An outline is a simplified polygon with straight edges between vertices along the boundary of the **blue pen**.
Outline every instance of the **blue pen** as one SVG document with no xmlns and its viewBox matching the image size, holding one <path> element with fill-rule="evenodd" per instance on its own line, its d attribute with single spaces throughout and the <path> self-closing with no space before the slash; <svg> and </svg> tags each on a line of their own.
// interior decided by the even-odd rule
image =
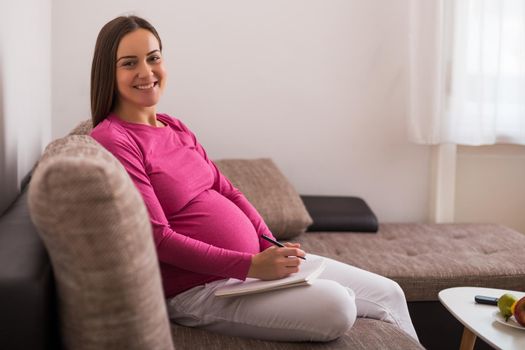
<svg viewBox="0 0 525 350">
<path fill-rule="evenodd" d="M 271 243 L 277 246 L 281 247 L 285 247 L 285 245 L 265 235 L 261 235 L 262 238 Z M 306 258 L 301 256 L 296 256 L 301 259 L 306 260 Z"/>
</svg>

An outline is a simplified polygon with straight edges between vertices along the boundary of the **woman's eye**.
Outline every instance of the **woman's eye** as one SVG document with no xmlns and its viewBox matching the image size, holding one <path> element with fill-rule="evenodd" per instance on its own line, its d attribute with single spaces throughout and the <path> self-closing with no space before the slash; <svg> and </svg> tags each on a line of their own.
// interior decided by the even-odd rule
<svg viewBox="0 0 525 350">
<path fill-rule="evenodd" d="M 123 63 L 122 66 L 127 67 L 131 67 L 135 64 L 134 63 L 133 61 L 127 61 Z"/>
<path fill-rule="evenodd" d="M 155 62 L 159 61 L 161 58 L 158 56 L 151 56 L 150 59 L 150 61 Z"/>
</svg>

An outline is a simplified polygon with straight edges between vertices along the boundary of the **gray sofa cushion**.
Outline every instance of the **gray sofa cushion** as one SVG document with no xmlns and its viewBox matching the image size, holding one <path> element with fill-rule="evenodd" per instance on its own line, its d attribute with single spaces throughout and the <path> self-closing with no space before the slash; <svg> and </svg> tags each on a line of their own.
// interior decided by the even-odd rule
<svg viewBox="0 0 525 350">
<path fill-rule="evenodd" d="M 79 123 L 72 129 L 68 135 L 89 135 L 93 128 L 93 125 L 91 119 L 87 120 L 85 120 Z"/>
<path fill-rule="evenodd" d="M 390 278 L 398 282 L 404 291 L 408 301 L 429 301 L 438 300 L 437 294 L 441 289 L 458 286 L 476 286 L 515 290 L 523 290 L 525 283 L 525 256 L 522 251 L 525 246 L 525 235 L 501 225 L 491 224 L 392 224 L 380 224 L 378 234 L 357 233 L 350 235 L 343 233 L 334 233 L 310 232 L 300 236 L 297 240 L 305 251 L 333 258 L 341 261 Z"/>
<path fill-rule="evenodd" d="M 247 198 L 263 217 L 271 232 L 279 239 L 288 239 L 296 236 L 306 231 L 307 227 L 313 222 L 300 197 L 293 187 L 271 159 L 225 159 L 214 162 L 220 170 Z"/>
<path fill-rule="evenodd" d="M 419 350 L 424 349 L 421 345 L 394 325 L 381 321 L 362 318 L 358 318 L 353 327 L 342 337 L 334 341 L 324 343 L 314 342 L 299 342 L 295 343 L 285 342 L 273 342 L 226 336 L 202 330 L 173 325 L 172 330 L 176 350 L 212 350 L 235 349 L 266 350 L 344 350 L 350 349 L 359 350 L 379 349 L 400 350 Z"/>
<path fill-rule="evenodd" d="M 29 190 L 29 205 L 31 216 L 42 238 L 50 256 L 56 280 L 63 340 L 66 349 L 169 349 L 173 348 L 149 217 L 140 195 L 124 169 L 116 159 L 89 136 L 70 136 L 55 141 L 48 146 L 34 173 Z"/>
</svg>

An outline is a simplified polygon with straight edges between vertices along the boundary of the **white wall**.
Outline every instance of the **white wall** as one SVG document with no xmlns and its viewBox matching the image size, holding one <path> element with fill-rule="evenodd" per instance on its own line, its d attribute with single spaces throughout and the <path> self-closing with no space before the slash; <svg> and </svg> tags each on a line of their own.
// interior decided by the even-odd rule
<svg viewBox="0 0 525 350">
<path fill-rule="evenodd" d="M 406 129 L 408 66 L 408 0 L 387 1 L 379 0 L 358 1 L 340 0 L 278 0 L 258 1 L 236 0 L 158 1 L 154 3 L 141 1 L 84 1 L 54 0 L 53 5 L 52 51 L 53 79 L 53 138 L 64 136 L 78 121 L 89 118 L 89 85 L 90 67 L 95 40 L 101 26 L 117 15 L 133 12 L 150 20 L 161 34 L 170 78 L 160 110 L 182 119 L 197 135 L 212 158 L 241 157 L 272 157 L 301 194 L 359 195 L 365 198 L 382 221 L 426 221 L 429 213 L 430 147 L 409 144 Z"/>
<path fill-rule="evenodd" d="M 19 192 L 22 179 L 27 175 L 39 157 L 44 145 L 50 141 L 51 114 L 51 0 L 20 0 L 11 2 L 2 1 L 0 7 L 0 194 L 0 213 L 7 207 Z"/>
</svg>

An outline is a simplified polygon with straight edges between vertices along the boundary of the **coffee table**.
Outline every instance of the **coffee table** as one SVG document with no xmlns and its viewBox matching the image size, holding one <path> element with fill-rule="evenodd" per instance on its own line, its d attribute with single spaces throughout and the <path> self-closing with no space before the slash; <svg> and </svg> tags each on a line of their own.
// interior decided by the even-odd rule
<svg viewBox="0 0 525 350">
<path fill-rule="evenodd" d="M 472 350 L 475 343 L 476 337 L 480 337 L 490 345 L 497 349 L 514 350 L 525 349 L 525 330 L 513 328 L 497 321 L 494 313 L 498 310 L 497 306 L 478 304 L 474 301 L 475 295 L 481 295 L 495 297 L 499 297 L 506 292 L 510 292 L 519 298 L 525 296 L 524 292 L 511 291 L 498 289 L 475 287 L 456 287 L 443 290 L 439 292 L 439 299 L 448 311 L 459 321 L 464 325 L 464 329 L 460 349 L 463 350 Z"/>
</svg>

